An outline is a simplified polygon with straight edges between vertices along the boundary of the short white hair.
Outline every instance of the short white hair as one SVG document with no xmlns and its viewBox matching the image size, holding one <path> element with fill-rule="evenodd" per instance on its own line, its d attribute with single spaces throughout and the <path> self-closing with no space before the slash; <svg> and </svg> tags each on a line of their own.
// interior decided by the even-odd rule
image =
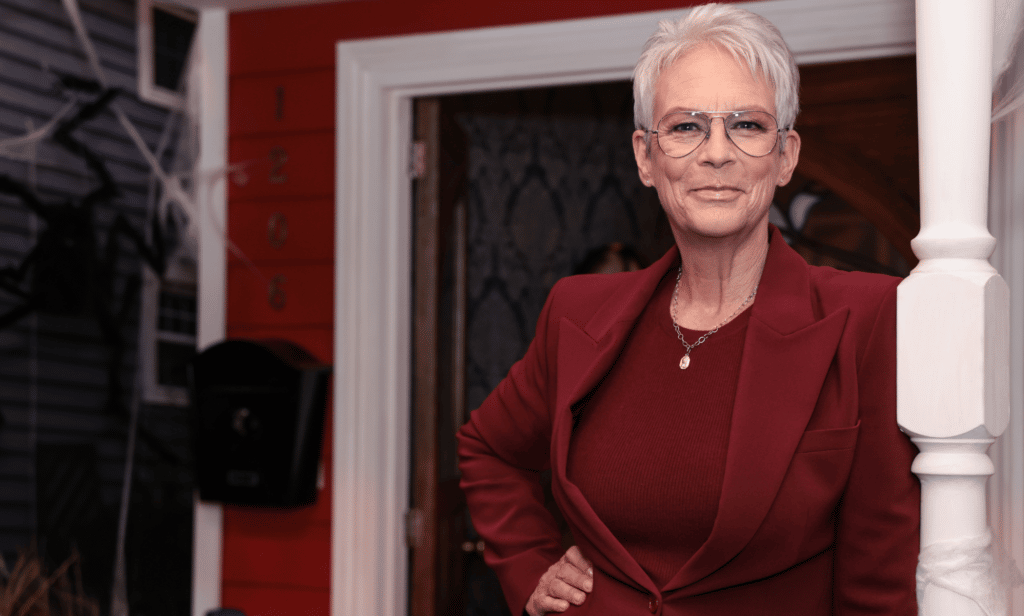
<svg viewBox="0 0 1024 616">
<path fill-rule="evenodd" d="M 778 29 L 766 18 L 735 6 L 713 3 L 693 8 L 688 15 L 677 20 L 663 19 L 645 45 L 633 73 L 634 119 L 636 129 L 654 129 L 653 112 L 655 88 L 662 70 L 688 51 L 701 44 L 714 44 L 731 53 L 736 60 L 748 64 L 753 75 L 763 78 L 774 88 L 776 114 L 780 128 L 791 129 L 799 111 L 799 72 L 792 54 Z"/>
</svg>

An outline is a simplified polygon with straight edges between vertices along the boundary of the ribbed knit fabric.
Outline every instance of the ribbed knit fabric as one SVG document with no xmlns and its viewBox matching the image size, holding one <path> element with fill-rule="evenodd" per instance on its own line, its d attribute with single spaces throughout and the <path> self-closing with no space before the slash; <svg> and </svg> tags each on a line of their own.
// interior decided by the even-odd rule
<svg viewBox="0 0 1024 616">
<path fill-rule="evenodd" d="M 571 440 L 566 477 L 577 486 L 602 521 L 661 589 L 708 538 L 717 512 L 724 474 L 729 431 L 749 308 L 693 350 L 688 370 L 677 367 L 684 350 L 673 329 L 669 309 L 676 271 L 671 269 L 644 311 L 614 367 L 585 408 Z M 695 342 L 704 331 L 682 330 L 688 343 Z"/>
</svg>

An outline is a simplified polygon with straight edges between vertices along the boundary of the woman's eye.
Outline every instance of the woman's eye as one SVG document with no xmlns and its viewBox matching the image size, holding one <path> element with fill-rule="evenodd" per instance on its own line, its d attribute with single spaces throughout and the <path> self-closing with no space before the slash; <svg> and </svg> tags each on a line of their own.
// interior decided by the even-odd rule
<svg viewBox="0 0 1024 616">
<path fill-rule="evenodd" d="M 767 129 L 763 126 L 755 121 L 744 120 L 738 121 L 732 124 L 731 130 L 736 130 L 750 132 L 763 132 Z"/>
<path fill-rule="evenodd" d="M 699 124 L 692 122 L 681 123 L 670 126 L 669 133 L 679 133 L 702 132 L 702 128 Z"/>
</svg>

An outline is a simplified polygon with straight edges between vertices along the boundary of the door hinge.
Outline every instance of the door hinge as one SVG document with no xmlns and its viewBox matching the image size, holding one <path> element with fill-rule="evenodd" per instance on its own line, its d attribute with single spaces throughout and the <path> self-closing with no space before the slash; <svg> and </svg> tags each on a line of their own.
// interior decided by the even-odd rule
<svg viewBox="0 0 1024 616">
<path fill-rule="evenodd" d="M 426 172 L 426 142 L 419 140 L 412 142 L 410 149 L 410 160 L 409 171 L 411 178 L 416 179 L 423 177 Z"/>
<path fill-rule="evenodd" d="M 422 510 L 414 508 L 408 510 L 405 515 L 406 537 L 407 546 L 414 549 L 420 546 L 423 542 L 424 524 L 423 518 L 424 518 Z"/>
</svg>

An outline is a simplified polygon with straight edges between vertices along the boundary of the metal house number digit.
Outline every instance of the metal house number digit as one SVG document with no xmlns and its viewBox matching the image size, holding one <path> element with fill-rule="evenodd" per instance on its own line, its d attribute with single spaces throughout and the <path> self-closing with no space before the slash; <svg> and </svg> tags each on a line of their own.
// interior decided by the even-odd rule
<svg viewBox="0 0 1024 616">
<path fill-rule="evenodd" d="M 271 279 L 268 286 L 268 303 L 272 309 L 278 311 L 283 310 L 286 304 L 286 293 L 283 287 L 286 281 L 285 275 L 278 274 Z"/>
<path fill-rule="evenodd" d="M 275 212 L 268 218 L 267 229 L 267 238 L 270 245 L 275 248 L 280 248 L 284 245 L 288 235 L 288 222 L 286 216 L 280 212 Z"/>
<path fill-rule="evenodd" d="M 287 181 L 287 175 L 281 171 L 288 159 L 287 151 L 282 146 L 274 146 L 270 151 L 269 156 L 271 164 L 271 168 L 269 176 L 269 181 L 274 184 L 279 184 Z"/>
</svg>

